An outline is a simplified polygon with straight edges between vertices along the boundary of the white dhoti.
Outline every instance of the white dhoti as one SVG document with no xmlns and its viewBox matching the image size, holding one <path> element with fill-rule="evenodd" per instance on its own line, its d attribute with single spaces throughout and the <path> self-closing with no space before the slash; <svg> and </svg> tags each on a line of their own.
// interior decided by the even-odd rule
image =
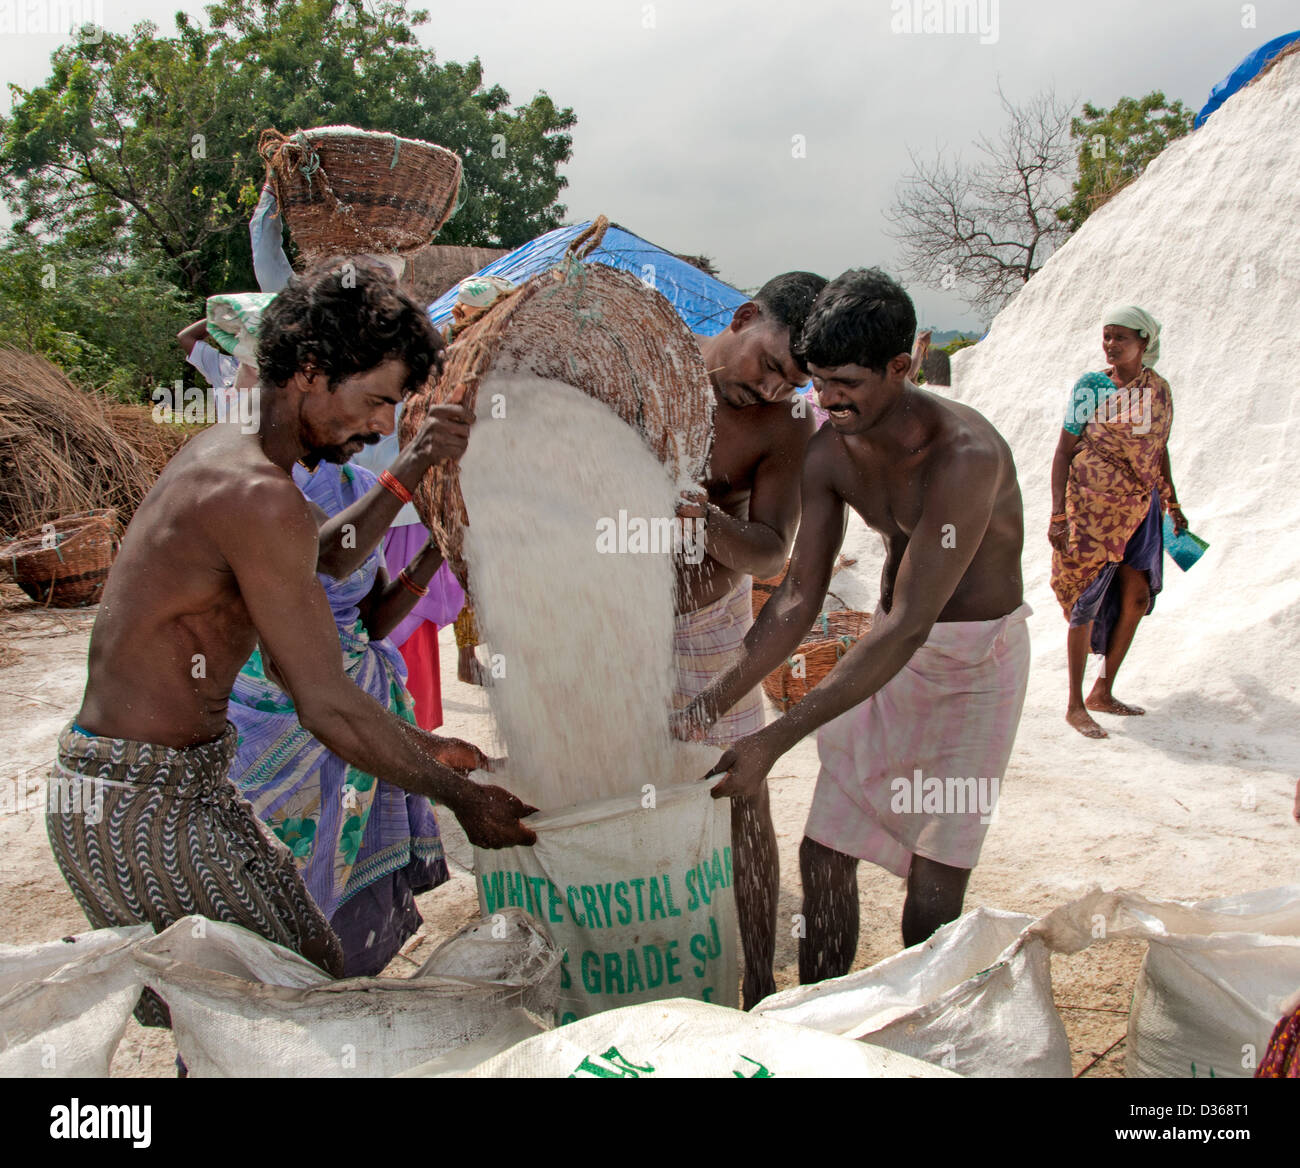
<svg viewBox="0 0 1300 1168">
<path fill-rule="evenodd" d="M 1027 690 L 1030 650 L 1026 619 L 1033 611 L 1024 603 L 1012 613 L 993 621 L 936 623 L 927 640 L 894 678 L 867 700 L 825 725 L 817 735 L 821 766 L 805 832 L 808 837 L 839 852 L 875 863 L 902 877 L 907 875 L 914 854 L 957 868 L 975 867 L 1011 754 Z"/>
<path fill-rule="evenodd" d="M 697 610 L 677 615 L 674 638 L 676 677 L 673 701 L 675 709 L 682 709 L 741 658 L 744 638 L 753 624 L 751 577 L 745 576 L 731 591 L 716 601 Z M 706 739 L 709 744 L 727 745 L 761 729 L 765 723 L 761 690 L 756 687 L 743 697 L 712 726 Z"/>
</svg>

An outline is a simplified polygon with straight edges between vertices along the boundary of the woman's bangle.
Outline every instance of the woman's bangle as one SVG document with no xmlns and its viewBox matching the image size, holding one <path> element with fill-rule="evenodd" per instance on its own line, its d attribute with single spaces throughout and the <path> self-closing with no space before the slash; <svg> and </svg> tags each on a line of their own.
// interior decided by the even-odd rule
<svg viewBox="0 0 1300 1168">
<path fill-rule="evenodd" d="M 1057 513 L 1052 515 L 1050 521 L 1052 525 L 1059 523 L 1063 523 L 1068 521 L 1068 517 L 1067 513 Z"/>
<path fill-rule="evenodd" d="M 413 498 L 412 494 L 389 470 L 384 470 L 379 476 L 379 483 L 404 504 L 410 503 Z"/>
<path fill-rule="evenodd" d="M 422 586 L 414 582 L 408 574 L 405 568 L 398 574 L 398 580 L 405 588 L 419 597 L 427 596 L 429 590 L 427 586 Z"/>
</svg>

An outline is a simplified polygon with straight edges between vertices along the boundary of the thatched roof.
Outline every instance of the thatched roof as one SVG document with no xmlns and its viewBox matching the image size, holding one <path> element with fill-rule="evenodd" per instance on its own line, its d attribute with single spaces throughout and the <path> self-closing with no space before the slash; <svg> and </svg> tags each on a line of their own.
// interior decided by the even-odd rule
<svg viewBox="0 0 1300 1168">
<path fill-rule="evenodd" d="M 475 273 L 493 261 L 507 254 L 509 250 L 475 247 L 429 244 L 410 257 L 410 272 L 416 298 L 422 305 L 431 303 L 463 279 Z"/>
</svg>

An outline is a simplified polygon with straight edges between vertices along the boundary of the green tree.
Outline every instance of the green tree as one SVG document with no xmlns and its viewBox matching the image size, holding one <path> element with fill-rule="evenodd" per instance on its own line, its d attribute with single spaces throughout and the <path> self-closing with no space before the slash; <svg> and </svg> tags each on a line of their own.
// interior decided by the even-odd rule
<svg viewBox="0 0 1300 1168">
<path fill-rule="evenodd" d="M 416 29 L 428 23 L 427 13 L 408 10 L 405 0 L 230 0 L 208 7 L 206 27 L 178 13 L 174 37 L 161 37 L 153 24 L 138 24 L 128 36 L 105 35 L 99 43 L 71 44 L 55 51 L 47 83 L 29 92 L 12 87 L 13 112 L 0 123 L 0 186 L 25 231 L 74 245 L 158 258 L 183 289 L 199 296 L 254 284 L 244 224 L 265 175 L 256 147 L 262 129 L 273 126 L 285 132 L 325 124 L 349 124 L 437 142 L 461 154 L 465 172 L 465 204 L 438 237 L 440 242 L 512 247 L 560 224 L 566 208 L 555 201 L 567 182 L 557 171 L 571 154 L 572 109 L 558 107 L 544 91 L 513 111 L 502 86 L 484 87 L 481 62 L 439 64 L 433 51 L 418 44 Z"/>
<path fill-rule="evenodd" d="M 75 383 L 103 390 L 124 401 L 146 401 L 150 387 L 183 376 L 192 383 L 197 375 L 186 367 L 174 334 L 200 314 L 200 306 L 171 285 L 157 260 L 122 261 L 63 242 L 49 244 L 12 231 L 0 249 L 0 343 L 39 353 L 60 366 Z"/>
<path fill-rule="evenodd" d="M 1072 232 L 1077 230 L 1088 216 L 1144 172 L 1147 166 L 1172 140 L 1191 132 L 1195 114 L 1179 101 L 1168 102 L 1162 92 L 1155 91 L 1140 99 L 1122 97 L 1110 110 L 1084 103 L 1082 116 L 1071 119 L 1071 138 L 1078 141 L 1078 177 L 1074 185 L 1074 198 L 1057 213 Z"/>
</svg>

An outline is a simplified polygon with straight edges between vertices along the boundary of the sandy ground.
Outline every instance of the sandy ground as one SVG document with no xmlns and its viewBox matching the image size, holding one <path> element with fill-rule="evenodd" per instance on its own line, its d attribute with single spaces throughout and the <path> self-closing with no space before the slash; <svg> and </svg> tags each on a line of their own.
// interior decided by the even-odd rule
<svg viewBox="0 0 1300 1168">
<path fill-rule="evenodd" d="M 1255 727 L 1197 703 L 1194 679 L 1180 693 L 1147 693 L 1141 688 L 1142 636 L 1139 629 L 1124 696 L 1148 705 L 1143 719 L 1105 719 L 1111 739 L 1087 744 L 1063 725 L 1064 653 L 1037 653 L 1027 705 L 996 819 L 970 884 L 967 902 L 1040 915 L 1096 886 L 1139 890 L 1153 896 L 1198 899 L 1291 883 L 1300 878 L 1300 833 L 1290 816 L 1300 749 L 1300 716 L 1285 726 Z M 43 824 L 43 783 L 59 732 L 79 705 L 92 612 L 54 613 L 28 610 L 0 612 L 0 642 L 19 651 L 18 659 L 0 666 L 0 726 L 6 746 L 0 767 L 5 799 L 0 820 L 0 942 L 36 943 L 85 930 L 86 923 L 53 862 Z M 1129 1004 L 1144 945 L 1114 942 L 1052 961 L 1056 1001 L 1071 1041 L 1075 1075 L 1121 1076 Z M 776 764 L 772 794 L 781 858 L 780 920 L 788 923 L 801 906 L 797 850 L 818 767 L 814 740 L 806 740 Z M 443 819 L 454 876 L 447 885 L 419 899 L 426 924 L 386 972 L 398 976 L 411 972 L 437 943 L 478 914 L 467 842 L 450 816 Z M 903 897 L 901 880 L 865 864 L 860 871 L 862 930 L 855 969 L 871 965 L 901 949 L 898 923 Z M 441 635 L 445 731 L 487 746 L 492 738 L 484 691 L 457 682 L 452 630 Z M 113 1063 L 113 1075 L 171 1075 L 174 1049 L 169 1032 L 143 1030 L 132 1019 Z M 777 980 L 781 989 L 797 983 L 796 944 L 790 928 L 778 933 Z"/>
</svg>

